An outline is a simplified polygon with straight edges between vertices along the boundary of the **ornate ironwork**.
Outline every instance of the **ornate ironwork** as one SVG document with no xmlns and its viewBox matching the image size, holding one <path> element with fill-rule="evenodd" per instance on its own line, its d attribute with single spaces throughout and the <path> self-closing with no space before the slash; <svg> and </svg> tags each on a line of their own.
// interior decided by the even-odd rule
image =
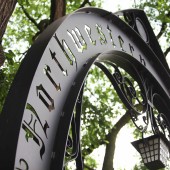
<svg viewBox="0 0 170 170">
<path fill-rule="evenodd" d="M 145 14 L 140 10 L 127 10 L 118 12 L 114 14 L 97 8 L 83 8 L 65 18 L 57 21 L 47 28 L 44 32 L 36 41 L 25 58 L 18 72 L 10 91 L 4 107 L 0 122 L 0 169 L 33 169 L 40 170 L 55 169 L 60 170 L 64 169 L 69 161 L 75 160 L 77 169 L 83 169 L 83 164 L 81 151 L 80 130 L 80 126 L 82 99 L 84 84 L 88 71 L 94 63 L 97 66 L 106 74 L 123 103 L 129 112 L 135 125 L 142 133 L 146 132 L 150 122 L 154 134 L 162 133 L 169 138 L 170 100 L 170 88 L 169 70 L 163 55 Z M 127 74 L 122 74 L 121 69 L 122 67 Z M 107 66 L 112 67 L 111 71 Z M 34 159 L 31 158 L 34 154 Z"/>
</svg>

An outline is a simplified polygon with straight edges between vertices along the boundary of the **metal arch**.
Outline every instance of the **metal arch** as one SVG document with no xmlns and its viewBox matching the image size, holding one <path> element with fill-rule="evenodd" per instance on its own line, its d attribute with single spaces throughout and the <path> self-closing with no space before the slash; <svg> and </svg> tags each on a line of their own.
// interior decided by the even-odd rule
<svg viewBox="0 0 170 170">
<path fill-rule="evenodd" d="M 149 22 L 146 15 L 143 10 L 137 9 L 129 9 L 120 11 L 113 13 L 102 9 L 89 7 L 88 7 L 77 10 L 76 12 L 80 12 L 93 13 L 101 16 L 109 20 L 112 20 L 115 15 L 119 18 L 124 20 L 122 21 L 125 22 L 132 28 L 133 32 L 134 31 L 143 39 L 142 35 L 140 33 L 136 23 L 136 19 L 140 19 L 142 21 L 143 31 L 146 31 L 147 37 L 147 41 L 144 40 L 147 45 L 150 46 L 150 47 L 155 54 L 154 58 L 153 56 L 152 59 L 153 61 L 158 60 L 157 64 L 160 61 L 165 68 L 169 75 L 169 73 L 170 73 L 168 64 L 167 63 L 165 59 L 165 57 L 163 53 L 157 40 Z M 113 22 L 114 24 L 114 21 Z"/>
<path fill-rule="evenodd" d="M 90 67 L 94 61 L 99 62 L 105 62 L 106 59 L 113 64 L 114 63 L 121 66 L 135 78 L 139 83 L 143 93 L 147 96 L 147 106 L 141 114 L 147 111 L 144 122 L 147 126 L 147 119 L 150 117 L 156 134 L 159 130 L 166 127 L 164 121 L 165 117 L 170 118 L 169 111 L 161 110 L 159 104 L 156 109 L 164 112 L 157 117 L 153 115 L 154 104 L 159 102 L 153 103 L 153 96 L 157 93 L 167 100 L 165 102 L 169 108 L 169 87 L 170 81 L 168 72 L 148 44 L 139 35 L 136 31 L 114 14 L 97 8 L 85 8 L 63 18 L 49 26 L 45 32 L 40 36 L 28 53 L 22 64 L 11 89 L 6 103 L 4 107 L 0 130 L 0 160 L 2 163 L 0 166 L 4 169 L 19 169 L 24 166 L 28 168 L 45 170 L 51 168 L 63 169 L 67 145 L 71 140 L 68 135 L 70 125 L 72 125 L 74 139 L 73 144 L 73 153 L 72 158 L 76 158 L 78 167 L 82 168 L 80 148 L 80 142 L 78 138 L 80 112 L 81 104 L 78 104 L 77 99 L 81 97 L 83 82 Z M 130 102 L 131 98 L 136 98 L 134 89 L 128 79 L 124 78 L 126 82 L 117 83 L 117 88 L 119 88 L 123 95 L 134 122 L 140 130 L 145 131 L 145 127 L 138 126 L 136 122 L 136 118 L 139 113 L 137 111 Z M 73 109 L 77 104 L 77 115 L 73 115 Z M 31 150 L 34 154 L 34 161 L 31 157 Z M 153 87 L 150 84 L 155 83 Z M 21 143 L 24 144 L 22 148 Z M 97 56 L 99 60 L 96 60 Z"/>
<path fill-rule="evenodd" d="M 155 36 L 147 18 L 145 14 L 142 10 L 135 9 L 125 10 L 114 13 L 113 13 L 103 10 L 96 8 L 87 8 L 89 7 L 78 10 L 77 11 L 77 12 L 81 12 L 92 13 L 99 15 L 104 18 L 110 21 L 114 24 L 116 24 L 115 23 L 119 25 L 121 30 L 124 31 L 126 30 L 128 35 L 129 35 L 129 38 L 133 40 L 138 39 L 138 42 L 137 42 L 140 47 L 140 44 L 143 48 L 148 49 L 148 47 L 150 47 L 150 51 L 148 51 L 145 53 L 145 57 L 147 57 L 149 62 L 152 63 L 152 67 L 156 70 L 158 75 L 163 78 L 163 82 L 167 84 L 166 85 L 168 90 L 169 92 L 170 78 L 169 80 L 170 75 L 170 71 L 162 51 Z M 135 19 L 138 18 L 142 20 L 144 26 L 148 36 L 149 42 L 145 42 L 140 34 L 137 29 L 135 25 Z M 132 19 L 134 26 L 129 24 L 126 18 L 126 15 L 132 15 L 131 19 Z M 125 17 L 125 21 L 128 23 L 122 22 L 119 21 L 121 20 L 119 17 L 121 16 Z M 166 93 L 170 96 L 170 92 Z M 118 17 L 118 18 L 115 17 L 115 15 Z M 144 41 L 145 43 L 141 42 Z M 127 27 L 130 26 L 130 28 Z M 133 38 L 132 36 L 133 33 Z"/>
<path fill-rule="evenodd" d="M 127 97 L 125 95 L 124 91 L 121 90 L 123 89 L 119 89 L 118 85 L 122 83 L 122 79 L 120 82 L 110 73 L 109 72 L 105 66 L 100 63 L 103 62 L 107 62 L 109 61 L 111 65 L 114 63 L 120 63 L 116 61 L 120 58 L 118 56 L 122 57 L 122 61 L 123 59 L 126 60 L 122 56 L 126 55 L 127 54 L 122 54 L 120 53 L 114 54 L 114 51 L 111 57 L 111 52 L 107 53 L 99 55 L 95 62 L 95 63 L 98 67 L 102 69 L 103 73 L 104 72 L 111 82 L 119 96 L 122 100 L 123 102 L 130 111 L 132 118 L 132 119 L 137 127 L 137 128 L 143 132 L 144 132 L 147 130 L 147 126 L 149 122 L 149 117 L 154 115 L 149 115 L 149 110 L 147 104 L 150 108 L 151 103 L 152 104 L 154 105 L 153 100 L 152 102 L 148 104 L 149 96 L 145 97 L 145 102 L 143 103 L 139 103 L 141 104 L 143 108 L 142 113 L 140 113 L 132 107 L 130 101 L 127 101 Z M 70 102 L 70 98 L 71 98 L 71 101 L 75 101 L 72 103 L 76 103 L 76 97 L 78 96 L 78 92 L 74 98 L 75 89 L 81 89 L 80 86 L 80 82 L 84 83 L 82 82 L 85 80 L 85 76 L 82 76 L 86 74 L 79 74 L 81 75 L 77 77 L 79 78 L 75 81 L 78 86 L 72 88 L 71 93 L 70 92 L 68 99 L 69 99 L 68 102 Z M 137 75 L 136 79 L 140 80 L 140 75 L 137 73 L 141 71 L 140 67 L 143 67 L 140 63 L 136 62 L 137 63 L 134 62 L 133 64 L 127 61 L 125 61 L 125 65 L 126 63 L 131 70 L 133 66 L 134 67 L 136 68 L 135 72 L 133 69 L 133 74 L 135 74 Z M 142 119 L 144 119 L 145 127 L 139 126 L 135 123 L 136 120 L 138 115 L 142 114 Z M 166 129 L 161 126 L 162 121 L 157 123 L 152 121 L 156 121 L 152 116 L 151 120 L 153 125 L 154 130 L 156 129 L 157 131 L 153 131 L 155 132 L 153 133 L 158 133 L 158 128 L 157 130 L 158 123 L 159 123 L 164 132 L 164 129 Z M 73 109 L 74 108 L 68 108 L 68 104 L 67 103 L 64 110 L 65 114 L 70 113 L 68 112 L 72 113 Z M 148 93 L 145 91 L 149 90 L 145 87 L 145 82 L 142 82 L 142 79 L 140 83 L 141 88 L 145 88 L 141 91 L 143 91 L 143 93 Z M 58 167 L 52 166 L 51 170 L 52 169 L 62 168 L 62 166 L 64 165 L 60 164 L 56 165 Z M 88 68 L 87 66 L 85 70 L 86 72 L 87 73 L 92 63 L 91 62 Z M 154 77 L 149 77 L 153 79 L 149 81 L 152 81 L 149 83 L 150 85 L 153 80 L 154 82 Z M 62 151 L 61 143 L 56 151 L 57 150 L 59 150 L 59 147 Z M 164 117 L 164 121 L 166 121 L 168 126 L 168 122 L 166 119 L 166 117 Z M 66 148 L 67 145 L 62 143 L 63 144 L 63 148 Z M 64 118 L 62 123 L 61 121 L 61 125 L 62 124 L 65 122 Z M 84 79 L 80 81 L 78 80 L 81 76 L 81 79 Z M 146 116 L 143 116 L 143 112 L 145 112 Z M 169 110 L 167 106 L 166 109 L 167 112 Z M 60 157 L 58 157 L 56 161 L 59 161 L 59 158 Z M 63 132 L 61 136 L 60 134 L 60 138 L 62 138 Z M 60 158 L 64 158 L 64 154 L 63 157 L 61 156 Z M 74 158 L 77 160 L 77 157 Z M 75 99 L 73 100 L 72 97 Z M 167 128 L 170 126 L 165 127 Z M 74 106 L 72 105 L 71 105 L 72 107 Z M 63 128 L 62 125 L 61 128 Z M 60 132 L 62 131 L 60 130 L 59 130 Z M 109 60 L 110 57 L 110 62 Z"/>
<path fill-rule="evenodd" d="M 140 62 L 136 61 L 129 63 L 134 60 L 130 56 L 129 60 L 125 59 L 128 55 L 121 52 L 107 52 L 109 53 L 104 53 L 90 60 L 88 64 L 84 68 L 80 75 L 76 78 L 75 83 L 76 86 L 72 86 L 72 90 L 70 92 L 63 111 L 67 116 L 70 112 L 70 116 L 73 116 L 73 110 L 80 92 L 84 91 L 81 87 L 84 83 L 88 71 L 93 63 L 101 69 L 106 75 L 109 79 L 119 96 L 123 103 L 128 109 L 131 116 L 132 120 L 138 129 L 143 133 L 148 130 L 147 129 L 148 124 L 151 120 L 153 131 L 153 133 L 157 134 L 163 132 L 167 137 L 170 133 L 169 125 L 170 125 L 168 120 L 166 116 L 170 109 L 167 105 L 169 103 L 163 99 L 161 99 L 164 104 L 164 107 L 160 104 L 156 104 L 152 99 L 162 93 L 159 86 L 155 89 L 154 88 L 153 94 L 148 94 L 148 91 L 152 85 L 152 82 L 155 81 L 153 75 L 147 75 L 147 79 L 145 76 L 144 78 L 145 73 L 143 69 L 145 70 L 144 66 Z M 142 93 L 146 93 L 142 101 L 138 103 L 143 107 L 142 112 L 135 109 L 130 101 L 128 101 L 127 97 L 120 85 L 124 83 L 122 78 L 120 81 L 115 76 L 115 74 L 109 72 L 109 71 L 101 62 L 112 64 L 110 65 L 116 64 L 122 67 L 127 64 L 126 71 L 135 75 L 135 80 L 137 80 L 140 85 Z M 57 134 L 56 145 L 57 148 L 54 148 L 54 152 L 55 151 L 63 150 L 67 148 L 67 139 L 65 142 L 61 140 L 57 142 L 57 138 L 64 139 L 63 134 L 63 128 L 62 124 L 67 120 L 69 121 L 72 119 L 69 117 L 63 117 L 59 125 L 62 128 L 58 131 L 61 132 Z M 65 152 L 61 152 L 63 153 L 62 157 L 60 151 L 60 155 L 53 160 L 51 165 L 51 169 L 62 169 L 64 166 L 64 162 Z M 77 151 L 75 159 L 77 163 L 82 166 L 76 169 L 83 170 L 83 164 L 81 156 L 77 155 L 82 152 L 77 144 Z M 160 114 L 156 116 L 150 111 L 155 105 L 158 109 Z M 144 122 L 144 126 L 136 123 L 137 119 L 139 119 L 138 115 L 142 115 L 140 119 Z M 68 108 L 68 102 L 69 104 L 71 100 L 73 103 Z M 148 76 L 150 79 L 147 85 L 146 83 Z M 68 133 L 69 126 L 64 130 Z M 132 95 L 137 101 L 137 96 Z M 163 113 L 159 108 L 163 107 Z M 131 90 L 132 85 L 128 90 Z M 129 96 L 132 91 L 129 91 Z M 79 124 L 80 119 L 78 122 L 74 122 Z M 114 65 L 115 68 L 119 66 Z M 81 112 L 77 113 L 81 115 Z M 80 141 L 76 143 L 80 144 Z M 80 130 L 78 128 L 78 133 Z M 80 97 L 83 94 L 81 93 Z M 124 63 L 123 65 L 120 63 Z M 157 101 L 161 102 L 160 100 Z"/>
</svg>

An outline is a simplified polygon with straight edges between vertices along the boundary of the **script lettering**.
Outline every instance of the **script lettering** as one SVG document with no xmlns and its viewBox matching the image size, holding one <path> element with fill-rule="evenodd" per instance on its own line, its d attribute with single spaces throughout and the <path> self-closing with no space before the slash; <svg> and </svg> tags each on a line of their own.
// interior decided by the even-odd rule
<svg viewBox="0 0 170 170">
<path fill-rule="evenodd" d="M 124 41 L 122 37 L 119 35 L 118 37 L 120 45 L 122 51 L 125 51 L 123 48 Z"/>
<path fill-rule="evenodd" d="M 116 46 L 113 39 L 112 35 L 112 31 L 111 30 L 109 27 L 109 25 L 107 25 L 107 29 L 111 40 L 111 42 L 115 49 Z"/>
<path fill-rule="evenodd" d="M 21 158 L 19 161 L 20 165 L 25 168 L 20 168 L 16 167 L 15 169 L 18 170 L 29 170 L 29 168 L 28 164 L 25 160 Z"/>
<path fill-rule="evenodd" d="M 87 49 L 87 45 L 83 37 L 78 28 L 74 28 L 76 29 L 71 31 L 72 32 L 67 31 L 68 35 L 70 36 L 74 43 L 78 51 L 78 52 L 82 52 Z"/>
<path fill-rule="evenodd" d="M 107 41 L 105 35 L 102 30 L 102 27 L 97 24 L 96 23 L 96 28 L 99 35 L 100 35 L 99 39 L 101 44 L 107 44 Z"/>
<path fill-rule="evenodd" d="M 29 110 L 30 110 L 37 119 L 41 126 L 45 134 L 45 135 L 47 139 L 47 128 L 49 128 L 49 126 L 46 120 L 44 124 L 44 126 L 42 123 L 36 111 L 32 105 L 28 103 L 27 102 L 26 109 Z M 35 121 L 35 123 L 36 123 L 36 122 Z"/>
<path fill-rule="evenodd" d="M 134 48 L 129 42 L 129 44 L 130 51 L 132 55 L 133 57 Z"/>
<path fill-rule="evenodd" d="M 76 65 L 76 71 L 77 69 L 77 62 L 75 57 L 73 53 L 69 47 L 64 39 L 62 39 L 62 43 L 60 42 L 56 34 L 55 33 L 54 37 L 57 42 L 65 55 L 71 66 L 72 64 L 73 66 L 74 61 Z"/>
<path fill-rule="evenodd" d="M 91 44 L 96 45 L 96 40 L 93 40 L 91 36 L 91 28 L 89 26 L 85 25 L 85 28 L 84 28 L 86 32 L 91 43 Z"/>
<path fill-rule="evenodd" d="M 139 55 L 140 57 L 140 61 L 145 67 L 146 65 L 144 58 L 143 59 L 141 55 Z"/>
<path fill-rule="evenodd" d="M 61 91 L 60 83 L 58 86 L 56 83 L 53 79 L 49 73 L 50 72 L 51 74 L 51 70 L 49 66 L 47 64 L 45 69 L 44 67 L 45 73 L 51 82 L 54 86 L 57 91 Z"/>
<path fill-rule="evenodd" d="M 56 63 L 62 72 L 64 76 L 68 76 L 67 70 L 64 70 L 62 66 L 59 62 L 56 57 L 56 53 L 51 51 L 49 48 L 50 52 L 52 58 Z"/>
<path fill-rule="evenodd" d="M 42 139 L 38 134 L 36 129 L 37 121 L 38 121 L 44 132 L 47 139 L 47 135 L 46 131 L 48 127 L 49 128 L 48 124 L 46 121 L 44 125 L 42 125 L 42 122 L 41 122 L 39 117 L 37 113 L 33 107 L 28 103 L 27 104 L 26 109 L 30 110 L 32 113 L 30 119 L 30 120 L 28 123 L 25 119 L 22 124 L 22 128 L 25 132 L 25 138 L 28 143 L 30 138 L 31 139 L 39 146 L 40 146 L 40 156 L 42 160 L 42 157 L 45 152 L 45 147 L 44 143 Z"/>
<path fill-rule="evenodd" d="M 47 92 L 42 85 L 41 83 L 39 86 L 36 86 L 37 96 L 39 96 L 39 97 L 44 104 L 48 109 L 50 111 L 51 111 L 55 109 L 54 105 L 54 101 Z M 42 91 L 46 97 L 46 99 L 47 97 L 50 102 L 50 103 L 47 102 L 39 91 Z"/>
</svg>

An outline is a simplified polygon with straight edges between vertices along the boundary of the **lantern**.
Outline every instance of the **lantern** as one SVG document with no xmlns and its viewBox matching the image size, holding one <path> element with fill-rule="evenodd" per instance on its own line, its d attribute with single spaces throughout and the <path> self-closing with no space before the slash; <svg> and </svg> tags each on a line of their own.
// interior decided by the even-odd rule
<svg viewBox="0 0 170 170">
<path fill-rule="evenodd" d="M 145 165 L 148 169 L 153 170 L 154 170 L 166 167 L 167 163 L 167 161 L 169 158 L 169 152 L 170 148 L 169 141 L 167 140 L 163 134 L 158 134 L 145 138 L 132 142 L 132 144 L 140 154 Z"/>
</svg>

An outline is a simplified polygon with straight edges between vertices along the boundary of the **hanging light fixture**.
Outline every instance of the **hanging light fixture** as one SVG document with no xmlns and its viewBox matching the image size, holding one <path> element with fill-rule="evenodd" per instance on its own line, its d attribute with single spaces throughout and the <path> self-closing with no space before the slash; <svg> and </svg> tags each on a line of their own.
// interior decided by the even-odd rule
<svg viewBox="0 0 170 170">
<path fill-rule="evenodd" d="M 169 142 L 162 133 L 154 135 L 153 135 L 149 137 L 145 138 L 132 142 L 132 144 L 140 154 L 145 165 L 148 169 L 153 170 L 154 170 L 166 167 L 168 159 L 169 159 L 170 144 Z"/>
</svg>

